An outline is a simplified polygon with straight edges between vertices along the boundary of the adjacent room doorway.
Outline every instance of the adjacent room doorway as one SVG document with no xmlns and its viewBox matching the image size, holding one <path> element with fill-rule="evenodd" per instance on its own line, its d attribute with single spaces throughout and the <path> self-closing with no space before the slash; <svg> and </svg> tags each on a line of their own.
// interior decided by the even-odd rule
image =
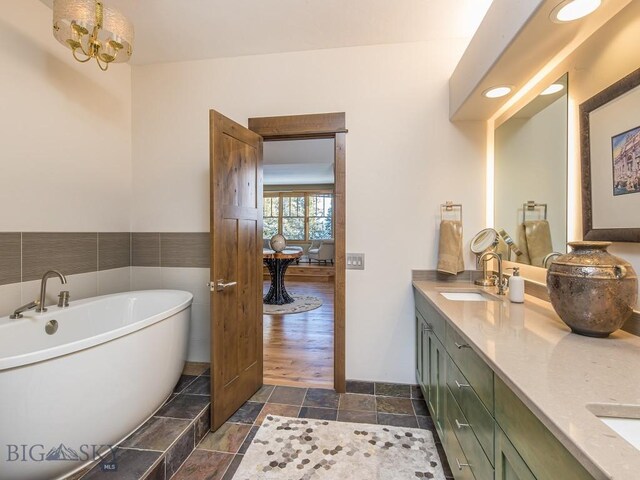
<svg viewBox="0 0 640 480">
<path fill-rule="evenodd" d="M 211 304 L 211 428 L 213 432 L 221 425 L 263 385 L 263 269 L 263 183 L 263 140 L 333 139 L 334 158 L 333 229 L 335 249 L 334 259 L 335 271 L 333 284 L 333 388 L 340 393 L 345 392 L 345 271 L 346 265 L 345 242 L 345 139 L 346 133 L 344 113 L 338 113 L 249 119 L 249 129 L 212 110 L 210 114 L 210 161 L 211 268 L 210 272 Z"/>
<path fill-rule="evenodd" d="M 265 169 L 284 187 L 264 184 L 265 214 L 264 223 L 265 239 L 277 230 L 292 238 L 288 244 L 305 249 L 300 264 L 293 263 L 285 277 L 286 288 L 296 295 L 319 299 L 323 306 L 308 312 L 289 315 L 264 314 L 264 382 L 284 385 L 332 388 L 339 392 L 345 391 L 345 231 L 345 139 L 346 133 L 344 113 L 324 114 L 253 118 L 249 119 L 249 129 L 261 135 L 266 145 L 267 155 L 293 157 L 301 148 L 311 160 L 304 165 L 297 165 L 301 180 L 297 185 L 286 164 L 290 157 L 278 165 L 265 164 Z M 327 239 L 322 217 L 331 212 L 331 239 Z M 327 175 L 327 148 L 330 148 L 331 179 Z M 287 217 L 283 219 L 282 208 L 286 209 Z"/>
</svg>

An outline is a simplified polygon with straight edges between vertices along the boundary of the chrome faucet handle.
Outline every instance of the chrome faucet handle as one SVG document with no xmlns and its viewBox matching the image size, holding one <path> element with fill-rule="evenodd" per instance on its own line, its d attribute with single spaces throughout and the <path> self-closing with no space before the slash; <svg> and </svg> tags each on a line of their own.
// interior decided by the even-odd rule
<svg viewBox="0 0 640 480">
<path fill-rule="evenodd" d="M 69 306 L 70 295 L 69 291 L 61 291 L 58 296 L 59 300 L 58 301 L 58 307 L 64 308 Z"/>
</svg>

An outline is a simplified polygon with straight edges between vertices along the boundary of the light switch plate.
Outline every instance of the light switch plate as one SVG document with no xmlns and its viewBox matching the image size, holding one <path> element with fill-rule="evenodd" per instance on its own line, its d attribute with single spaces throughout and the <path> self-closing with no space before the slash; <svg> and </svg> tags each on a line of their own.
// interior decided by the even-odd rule
<svg viewBox="0 0 640 480">
<path fill-rule="evenodd" d="M 362 253 L 346 253 L 346 269 L 357 270 L 364 270 L 365 266 L 365 255 Z"/>
</svg>

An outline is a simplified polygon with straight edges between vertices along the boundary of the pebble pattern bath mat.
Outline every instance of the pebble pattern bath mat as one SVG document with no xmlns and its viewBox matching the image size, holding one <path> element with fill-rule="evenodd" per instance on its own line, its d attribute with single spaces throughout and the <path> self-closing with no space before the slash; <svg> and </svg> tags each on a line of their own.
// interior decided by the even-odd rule
<svg viewBox="0 0 640 480">
<path fill-rule="evenodd" d="M 263 313 L 268 315 L 281 314 L 289 314 L 300 313 L 316 309 L 322 306 L 322 301 L 320 298 L 312 296 L 301 296 L 292 294 L 291 296 L 294 298 L 294 302 L 289 304 L 281 305 L 273 305 L 263 304 Z"/>
<path fill-rule="evenodd" d="M 388 480 L 414 480 L 418 478 L 444 480 L 444 474 L 431 431 L 426 430 L 378 425 L 348 423 L 309 419 L 296 419 L 268 415 L 262 424 L 235 475 L 233 480 L 341 480 L 345 479 Z"/>
</svg>

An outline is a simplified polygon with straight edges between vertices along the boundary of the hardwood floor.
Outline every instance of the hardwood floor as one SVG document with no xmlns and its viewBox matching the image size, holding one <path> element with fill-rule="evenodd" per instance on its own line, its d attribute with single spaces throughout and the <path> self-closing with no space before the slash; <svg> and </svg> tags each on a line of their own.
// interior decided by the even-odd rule
<svg viewBox="0 0 640 480">
<path fill-rule="evenodd" d="M 313 295 L 322 299 L 323 305 L 319 308 L 305 313 L 286 315 L 264 315 L 264 383 L 275 385 L 333 388 L 333 383 L 334 293 L 333 282 L 294 281 L 287 279 L 286 284 L 287 291 L 291 294 Z M 264 282 L 264 290 L 268 290 L 269 282 Z"/>
</svg>

